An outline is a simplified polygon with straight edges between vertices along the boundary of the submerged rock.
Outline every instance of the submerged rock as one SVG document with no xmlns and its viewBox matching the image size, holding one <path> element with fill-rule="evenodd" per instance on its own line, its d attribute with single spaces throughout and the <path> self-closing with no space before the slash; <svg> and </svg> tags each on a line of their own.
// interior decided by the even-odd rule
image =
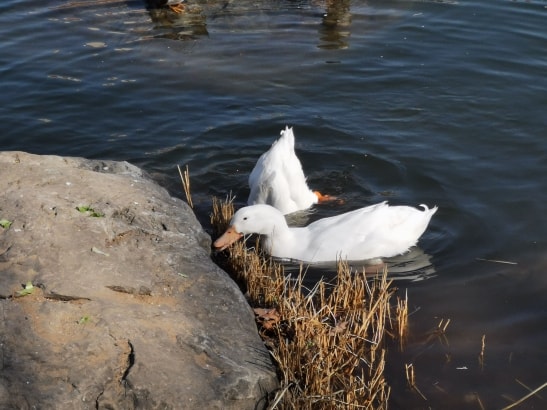
<svg viewBox="0 0 547 410">
<path fill-rule="evenodd" d="M 252 312 L 236 284 L 210 260 L 210 240 L 185 202 L 172 197 L 130 163 L 35 155 L 20 152 L 0 152 L 0 220 L 8 221 L 0 231 L 0 408 L 160 409 L 253 409 L 263 396 L 278 385 L 268 352 L 257 334 Z"/>
</svg>

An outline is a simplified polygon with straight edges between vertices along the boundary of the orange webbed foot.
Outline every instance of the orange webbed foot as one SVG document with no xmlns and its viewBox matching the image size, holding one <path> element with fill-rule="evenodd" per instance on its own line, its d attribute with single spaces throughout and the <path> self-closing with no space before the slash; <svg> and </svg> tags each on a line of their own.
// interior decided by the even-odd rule
<svg viewBox="0 0 547 410">
<path fill-rule="evenodd" d="M 182 3 L 178 3 L 180 4 L 169 5 L 169 8 L 174 12 L 178 14 L 182 13 L 185 9 L 184 5 Z"/>
<path fill-rule="evenodd" d="M 344 200 L 339 198 L 335 196 L 329 195 L 324 195 L 322 194 L 318 191 L 314 191 L 314 193 L 318 198 L 318 202 L 321 203 L 333 201 L 336 201 L 337 204 L 344 204 Z"/>
</svg>

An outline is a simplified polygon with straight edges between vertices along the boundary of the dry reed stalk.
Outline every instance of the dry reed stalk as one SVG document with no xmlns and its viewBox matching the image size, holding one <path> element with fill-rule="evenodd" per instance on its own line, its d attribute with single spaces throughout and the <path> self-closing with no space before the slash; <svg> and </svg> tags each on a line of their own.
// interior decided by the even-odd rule
<svg viewBox="0 0 547 410">
<path fill-rule="evenodd" d="M 437 327 L 438 331 L 443 334 L 445 333 L 448 326 L 450 322 L 450 319 L 449 319 L 445 322 L 444 323 L 444 319 L 441 319 Z"/>
<path fill-rule="evenodd" d="M 524 383 L 518 379 L 515 379 L 515 381 L 526 389 L 530 392 L 534 391 L 533 390 L 532 388 L 528 386 Z M 536 396 L 541 399 L 543 400 L 543 397 L 536 392 Z"/>
<path fill-rule="evenodd" d="M 481 261 L 491 262 L 496 263 L 513 265 L 517 265 L 517 262 L 508 261 L 502 260 L 486 259 L 482 258 L 476 258 L 476 260 Z"/>
<path fill-rule="evenodd" d="M 478 393 L 475 393 L 475 397 L 479 406 L 481 410 L 486 410 Z"/>
<path fill-rule="evenodd" d="M 408 292 L 405 292 L 405 299 L 397 298 L 396 313 L 396 320 L 397 337 L 399 341 L 399 347 L 402 352 L 407 338 L 408 330 Z"/>
<path fill-rule="evenodd" d="M 481 339 L 481 350 L 479 354 L 479 363 L 481 370 L 481 372 L 484 368 L 485 347 L 485 345 L 486 335 L 483 335 Z"/>
<path fill-rule="evenodd" d="M 232 217 L 234 213 L 234 207 L 233 202 L 234 198 L 230 193 L 224 201 L 219 200 L 216 196 L 212 198 L 212 212 L 210 216 L 210 220 L 211 224 L 214 229 L 215 236 L 220 236 L 227 228 Z"/>
<path fill-rule="evenodd" d="M 414 367 L 413 364 L 405 364 L 405 370 L 407 381 L 408 384 L 410 388 L 417 392 L 426 402 L 428 400 L 427 399 L 417 386 L 415 379 Z"/>
<path fill-rule="evenodd" d="M 502 410 L 508 410 L 520 404 L 529 398 L 535 395 L 544 388 L 547 387 L 547 382 L 532 391 L 520 399 L 509 405 L 503 408 Z"/>
<path fill-rule="evenodd" d="M 177 166 L 181 180 L 186 197 L 187 201 L 191 208 L 193 208 L 193 204 L 191 196 L 190 187 L 190 182 L 188 165 L 187 164 L 184 173 L 182 173 L 179 165 L 177 165 Z"/>
<path fill-rule="evenodd" d="M 446 335 L 446 330 L 450 322 L 450 319 L 446 320 L 446 322 L 444 318 L 441 319 L 436 328 L 429 332 L 425 344 L 429 344 L 436 339 L 444 346 L 448 347 L 449 345 L 448 337 Z M 449 362 L 449 358 L 448 359 Z"/>
<path fill-rule="evenodd" d="M 259 330 L 278 366 L 281 380 L 281 388 L 272 400 L 269 409 L 383 409 L 387 407 L 390 390 L 384 378 L 385 352 L 383 345 L 386 324 L 391 314 L 390 299 L 393 293 L 386 269 L 371 281 L 363 272 L 353 272 L 345 261 L 338 264 L 336 283 L 331 285 L 321 280 L 311 289 L 306 289 L 303 282 L 304 274 L 303 269 L 293 278 L 285 274 L 282 266 L 268 258 L 261 257 L 258 241 L 250 250 L 241 240 L 222 253 L 227 257 L 222 262 L 223 267 L 234 275 L 238 281 L 243 282 L 250 304 L 265 317 L 274 320 L 263 321 Z M 213 210 L 211 222 L 218 235 L 225 230 L 234 211 L 232 199 L 223 203 L 213 198 Z M 402 302 L 397 315 L 402 330 L 406 321 L 406 304 Z"/>
</svg>

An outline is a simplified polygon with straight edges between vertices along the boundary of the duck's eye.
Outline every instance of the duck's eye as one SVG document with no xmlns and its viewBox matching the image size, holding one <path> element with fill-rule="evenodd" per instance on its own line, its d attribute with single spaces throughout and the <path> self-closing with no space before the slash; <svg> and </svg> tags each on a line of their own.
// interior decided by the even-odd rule
<svg viewBox="0 0 547 410">
<path fill-rule="evenodd" d="M 247 220 L 248 218 L 249 217 L 244 217 L 243 220 Z"/>
</svg>

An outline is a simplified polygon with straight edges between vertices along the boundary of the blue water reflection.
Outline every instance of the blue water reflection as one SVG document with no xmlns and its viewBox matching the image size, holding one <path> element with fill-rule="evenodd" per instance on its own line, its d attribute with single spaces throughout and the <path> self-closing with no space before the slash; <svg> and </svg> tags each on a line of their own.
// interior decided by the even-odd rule
<svg viewBox="0 0 547 410">
<path fill-rule="evenodd" d="M 424 2 L 420 1 L 188 1 L 190 10 L 181 16 L 147 8 L 144 1 L 78 2 L 7 0 L 0 3 L 0 46 L 2 149 L 131 161 L 142 167 L 176 196 L 183 197 L 176 165 L 189 164 L 196 214 L 207 229 L 212 195 L 225 197 L 230 191 L 236 195 L 236 206 L 244 204 L 248 195 L 247 178 L 258 156 L 270 146 L 285 125 L 294 126 L 297 150 L 311 186 L 344 197 L 344 206 L 317 208 L 315 218 L 387 200 L 395 204 L 440 206 L 419 245 L 435 270 L 418 280 L 403 275 L 396 281 L 401 293 L 407 291 L 414 313 L 409 324 L 414 338 L 389 370 L 394 408 L 422 408 L 424 403 L 405 390 L 404 363 L 414 362 L 421 389 L 433 408 L 476 408 L 475 391 L 488 408 L 501 408 L 508 403 L 504 396 L 520 397 L 527 393 L 513 380 L 517 378 L 532 387 L 544 382 L 547 338 L 543 324 L 547 318 L 546 250 L 547 150 L 545 109 L 547 102 L 545 3 L 541 1 Z M 451 319 L 448 331 L 450 346 L 423 344 L 423 339 L 440 318 Z M 488 338 L 485 370 L 475 367 L 483 333 Z M 483 259 L 515 262 L 508 265 Z"/>
</svg>

